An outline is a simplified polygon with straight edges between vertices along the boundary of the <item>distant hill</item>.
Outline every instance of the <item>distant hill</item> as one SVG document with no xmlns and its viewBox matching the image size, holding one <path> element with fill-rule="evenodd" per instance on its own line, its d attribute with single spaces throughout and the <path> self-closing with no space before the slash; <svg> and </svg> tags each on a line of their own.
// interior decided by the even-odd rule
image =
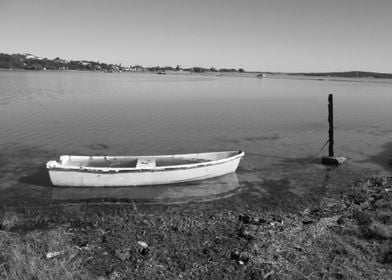
<svg viewBox="0 0 392 280">
<path fill-rule="evenodd" d="M 317 76 L 322 77 L 326 76 L 327 77 L 335 77 L 354 78 L 365 78 L 363 77 L 372 78 L 383 78 L 392 79 L 392 74 L 386 73 L 369 72 L 361 71 L 349 71 L 347 72 L 333 72 L 313 73 L 286 73 L 289 75 L 313 76 Z"/>
<path fill-rule="evenodd" d="M 0 53 L 0 68 L 5 69 L 14 69 L 37 70 L 85 70 L 89 71 L 104 70 L 111 70 L 114 65 L 90 61 L 70 61 L 62 59 L 58 57 L 54 59 L 42 58 L 36 56 L 31 54 L 8 54 Z"/>
</svg>

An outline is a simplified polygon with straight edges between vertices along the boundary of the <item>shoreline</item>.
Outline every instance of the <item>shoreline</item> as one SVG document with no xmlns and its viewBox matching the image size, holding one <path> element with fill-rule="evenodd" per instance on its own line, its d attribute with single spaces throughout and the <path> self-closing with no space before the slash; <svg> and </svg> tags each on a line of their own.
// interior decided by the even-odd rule
<svg viewBox="0 0 392 280">
<path fill-rule="evenodd" d="M 198 73 L 187 71 L 166 71 L 165 75 L 175 76 L 174 75 L 182 76 L 186 76 L 219 77 L 253 78 L 261 80 L 266 79 L 285 79 L 298 80 L 321 81 L 344 82 L 357 82 L 388 84 L 392 84 L 392 79 L 386 78 L 362 77 L 357 78 L 353 77 L 322 76 L 316 75 L 312 76 L 308 75 L 280 73 L 258 72 L 247 72 L 241 73 L 233 72 L 211 72 L 207 71 L 202 73 Z M 105 73 L 104 71 L 72 70 L 37 70 L 15 69 L 0 69 L 0 72 L 54 72 L 59 73 L 63 72 L 92 73 Z M 139 72 L 124 71 L 120 72 L 110 72 L 106 74 L 151 74 L 155 75 L 158 73 L 149 71 Z M 256 76 L 261 73 L 265 73 L 263 79 Z"/>
<path fill-rule="evenodd" d="M 285 196 L 269 207 L 243 205 L 236 203 L 235 198 L 209 203 L 186 205 L 113 205 L 104 207 L 91 205 L 44 207 L 33 209 L 26 208 L 19 211 L 3 208 L 0 215 L 0 277 L 15 279 L 19 277 L 55 278 L 61 276 L 66 279 L 122 279 L 126 278 L 145 279 L 157 278 L 172 279 L 184 278 L 211 279 L 221 278 L 250 279 L 258 278 L 271 279 L 319 279 L 323 278 L 356 279 L 387 279 L 392 277 L 392 248 L 388 246 L 392 236 L 392 177 L 380 176 L 351 183 L 343 189 L 328 188 L 325 193 L 296 200 Z"/>
</svg>

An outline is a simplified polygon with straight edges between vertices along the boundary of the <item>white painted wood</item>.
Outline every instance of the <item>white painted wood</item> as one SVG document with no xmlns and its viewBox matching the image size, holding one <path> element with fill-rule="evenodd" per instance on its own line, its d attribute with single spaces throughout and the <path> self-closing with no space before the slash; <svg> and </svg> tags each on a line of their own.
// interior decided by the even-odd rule
<svg viewBox="0 0 392 280">
<path fill-rule="evenodd" d="M 205 153 L 162 156 L 71 156 L 65 155 L 60 157 L 60 161 L 51 161 L 47 163 L 47 168 L 53 185 L 56 186 L 108 187 L 154 185 L 169 184 L 201 180 L 224 175 L 235 171 L 239 164 L 240 160 L 245 154 L 241 151 L 226 151 L 228 152 Z"/>
</svg>

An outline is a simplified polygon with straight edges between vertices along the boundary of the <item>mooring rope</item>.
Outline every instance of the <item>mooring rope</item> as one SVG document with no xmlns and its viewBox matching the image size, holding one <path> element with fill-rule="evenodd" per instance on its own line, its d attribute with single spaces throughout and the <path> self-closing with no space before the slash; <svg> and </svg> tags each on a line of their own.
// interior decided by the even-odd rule
<svg viewBox="0 0 392 280">
<path fill-rule="evenodd" d="M 329 138 L 325 143 L 315 155 L 311 157 L 310 163 L 311 162 L 315 161 L 314 160 L 318 155 L 326 146 L 329 142 Z"/>
<path fill-rule="evenodd" d="M 253 171 L 258 171 L 258 169 L 244 159 L 242 159 L 242 162 L 246 164 L 248 167 L 249 168 Z"/>
<path fill-rule="evenodd" d="M 311 157 L 309 162 L 311 163 L 316 159 L 319 154 L 328 144 L 329 142 L 329 138 L 318 151 Z M 243 163 L 251 170 L 254 171 L 260 171 L 260 169 L 258 169 L 250 163 L 243 158 L 241 161 Z"/>
</svg>

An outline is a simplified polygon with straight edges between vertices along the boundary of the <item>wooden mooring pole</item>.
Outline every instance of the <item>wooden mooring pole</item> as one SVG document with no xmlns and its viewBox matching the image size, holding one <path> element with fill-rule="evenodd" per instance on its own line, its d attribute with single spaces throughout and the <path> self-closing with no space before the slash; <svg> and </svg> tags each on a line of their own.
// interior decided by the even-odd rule
<svg viewBox="0 0 392 280">
<path fill-rule="evenodd" d="M 343 164 L 346 159 L 345 157 L 335 157 L 334 154 L 334 134 L 333 113 L 333 94 L 329 94 L 328 97 L 328 118 L 329 128 L 328 132 L 329 136 L 329 151 L 328 156 L 323 156 L 321 159 L 321 163 L 325 165 L 338 165 Z"/>
<path fill-rule="evenodd" d="M 334 136 L 333 117 L 333 94 L 329 94 L 328 99 L 328 115 L 329 129 L 328 134 L 329 132 L 329 157 L 334 157 Z"/>
</svg>

